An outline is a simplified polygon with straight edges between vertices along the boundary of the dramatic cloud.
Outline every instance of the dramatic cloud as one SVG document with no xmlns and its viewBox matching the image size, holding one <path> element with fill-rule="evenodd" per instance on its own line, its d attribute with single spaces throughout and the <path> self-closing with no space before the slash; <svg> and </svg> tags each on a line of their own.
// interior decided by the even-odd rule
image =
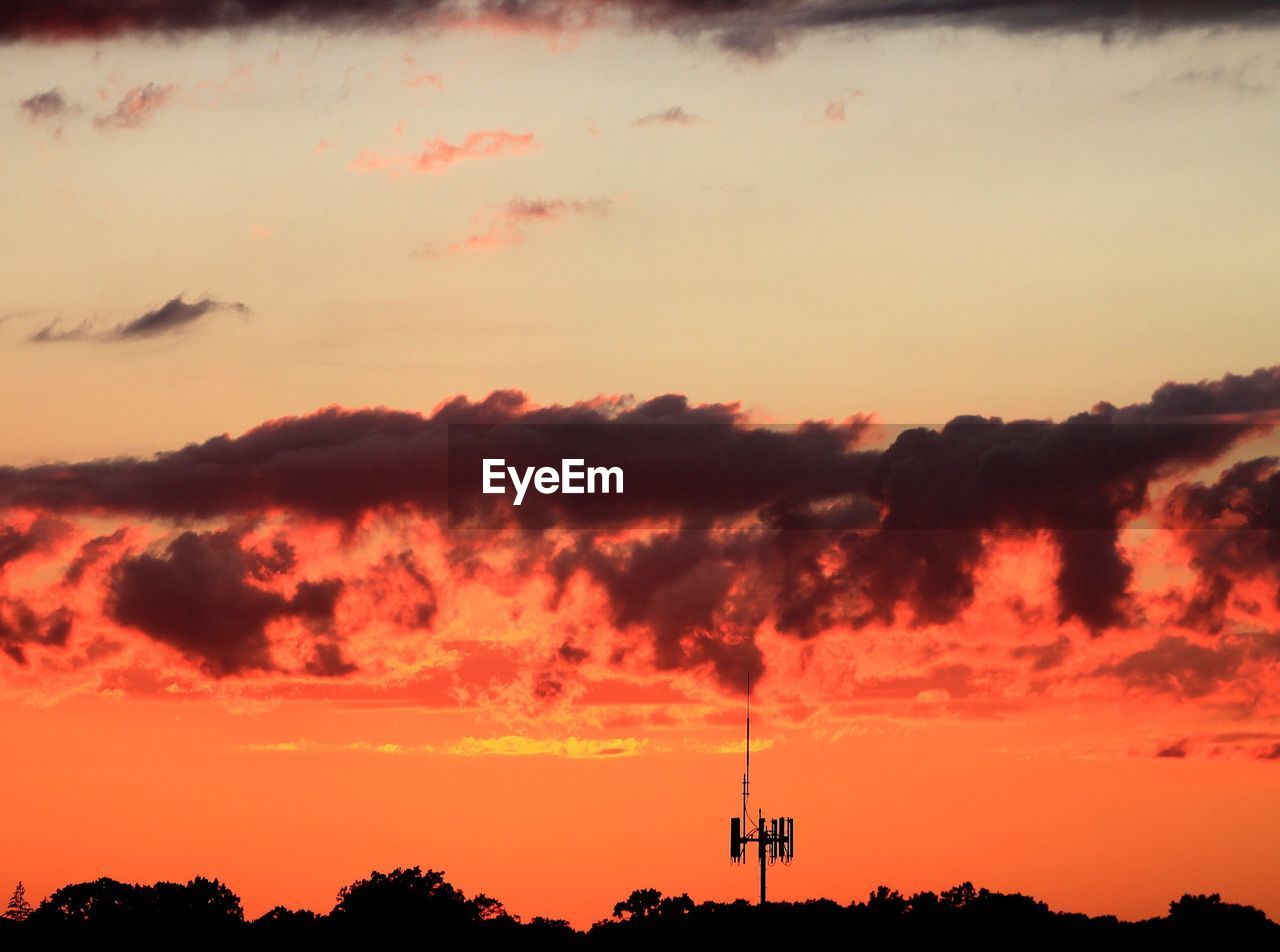
<svg viewBox="0 0 1280 952">
<path fill-rule="evenodd" d="M 88 321 L 64 330 L 57 320 L 38 330 L 28 338 L 30 343 L 52 343 L 82 341 L 121 342 L 164 336 L 181 330 L 212 314 L 227 311 L 243 314 L 249 314 L 249 308 L 242 303 L 218 301 L 207 297 L 188 303 L 179 295 L 156 308 L 106 331 L 96 331 Z"/>
<path fill-rule="evenodd" d="M 378 152 L 374 150 L 362 150 L 351 164 L 353 170 L 364 172 L 384 170 L 399 173 L 441 173 L 451 166 L 464 161 L 508 155 L 518 155 L 533 151 L 538 147 L 533 134 L 517 134 L 501 130 L 470 133 L 461 143 L 455 144 L 438 137 L 423 144 L 420 152 L 410 154 Z"/>
<path fill-rule="evenodd" d="M 211 518 L 278 508 L 345 522 L 377 509 L 411 507 L 423 515 L 444 517 L 449 503 L 449 457 L 478 463 L 480 453 L 531 451 L 522 438 L 544 427 L 547 438 L 569 440 L 563 445 L 608 454 L 612 463 L 624 467 L 635 487 L 606 506 L 600 517 L 615 523 L 648 518 L 732 518 L 793 498 L 801 501 L 833 497 L 856 489 L 875 456 L 849 452 L 863 425 L 810 424 L 790 431 L 749 428 L 736 405 L 692 405 L 676 394 L 635 404 L 627 401 L 534 407 L 517 391 L 498 391 L 475 403 L 459 396 L 444 403 L 429 416 L 381 409 L 360 410 L 326 409 L 310 416 L 269 422 L 237 438 L 220 437 L 147 460 L 130 459 L 0 470 L 0 504 L 37 506 L 59 511 L 110 511 L 168 518 Z M 483 498 L 474 493 L 455 502 L 455 514 L 466 516 L 464 502 Z M 511 424 L 512 429 L 488 429 L 493 424 Z"/>
<path fill-rule="evenodd" d="M 66 531 L 66 525 L 59 520 L 44 516 L 35 518 L 28 526 L 0 525 L 0 570 L 10 563 L 47 547 Z"/>
<path fill-rule="evenodd" d="M 144 554 L 123 559 L 115 566 L 110 595 L 110 614 L 122 625 L 139 629 L 157 641 L 170 645 L 201 664 L 211 675 L 220 676 L 273 668 L 265 629 L 270 622 L 292 615 L 323 627 L 331 623 L 342 586 L 341 581 L 301 582 L 291 599 L 258 584 L 292 568 L 293 552 L 285 543 L 267 555 L 241 547 L 241 537 L 230 531 L 199 533 L 187 531 L 175 538 L 162 554 Z M 321 642 L 307 672 L 321 677 L 348 673 L 353 669 L 343 661 L 335 643 Z"/>
<path fill-rule="evenodd" d="M 572 200 L 568 199 L 540 200 L 515 199 L 509 202 L 474 234 L 439 251 L 431 246 L 426 253 L 430 255 L 489 250 L 521 244 L 524 239 L 526 226 L 532 224 L 552 224 L 568 216 L 581 215 L 603 215 L 609 211 L 612 203 L 608 200 Z"/>
<path fill-rule="evenodd" d="M 18 599 L 0 597 L 0 651 L 18 665 L 25 665 L 27 661 L 25 646 L 35 644 L 56 647 L 65 646 L 73 624 L 74 615 L 65 608 L 58 609 L 48 615 L 40 616 L 29 605 Z"/>
<path fill-rule="evenodd" d="M 0 506 L 54 524 L 94 523 L 50 576 L 67 586 L 86 575 L 108 578 L 109 619 L 180 651 L 214 676 L 281 670 L 342 677 L 363 657 L 346 652 L 340 606 L 360 627 L 410 632 L 438 626 L 444 600 L 462 586 L 533 586 L 550 617 L 569 619 L 535 660 L 499 650 L 481 665 L 488 673 L 531 671 L 526 690 L 539 704 L 565 697 L 579 668 L 640 658 L 662 671 L 704 671 L 727 687 L 765 672 L 764 635 L 801 645 L 836 631 L 935 630 L 966 621 L 1003 546 L 1039 547 L 1044 559 L 1003 582 L 989 611 L 1030 633 L 999 652 L 1005 666 L 1034 679 L 1066 678 L 1068 671 L 1150 693 L 1205 699 L 1280 657 L 1280 637 L 1235 629 L 1213 640 L 1227 609 L 1220 595 L 1188 636 L 1170 634 L 1099 658 L 1086 635 L 1143 625 L 1134 552 L 1122 537 L 1133 520 L 1153 514 L 1149 493 L 1221 459 L 1244 439 L 1265 435 L 1280 409 L 1280 367 L 1194 384 L 1166 384 L 1146 402 L 1120 407 L 1104 403 L 1062 422 L 960 417 L 941 427 L 890 431 L 859 418 L 782 427 L 754 426 L 735 404 L 694 404 L 675 394 L 640 402 L 617 398 L 539 408 L 514 391 L 498 391 L 479 401 L 453 397 L 429 414 L 329 408 L 148 458 L 0 468 Z M 1275 466 L 1263 459 L 1231 468 L 1213 485 L 1185 484 L 1156 509 L 1187 524 L 1252 530 L 1211 548 L 1176 526 L 1171 537 L 1190 549 L 1195 576 L 1237 585 L 1275 579 Z M 516 509 L 509 498 L 480 493 L 480 460 L 499 456 L 515 467 L 573 457 L 622 468 L 628 482 L 621 496 L 541 496 Z M 923 675 L 880 674 L 858 679 L 860 696 L 931 704 L 977 703 L 985 674 L 975 658 L 943 662 L 926 655 Z M 300 566 L 298 554 L 316 533 L 332 533 L 341 552 L 361 546 L 369 526 L 396 526 L 383 551 Z M 112 518 L 177 526 L 142 554 L 121 553 L 122 539 L 98 526 Z M 35 521 L 28 516 L 2 538 L 11 565 L 31 562 Z M 10 623 L 12 645 L 42 639 L 40 623 L 64 596 L 56 592 L 24 622 Z M 249 542 L 242 526 L 284 519 L 279 540 Z M 1163 602 L 1190 624 L 1189 601 L 1177 591 Z M 436 539 L 431 573 L 417 542 L 425 533 Z M 528 203 L 520 209 L 532 217 L 558 214 L 551 206 Z"/>
<path fill-rule="evenodd" d="M 21 598 L 0 594 L 0 650 L 18 665 L 26 664 L 25 644 L 38 644 L 57 647 L 65 646 L 73 623 L 73 614 L 63 606 L 43 615 Z M 0 524 L 0 578 L 8 566 L 34 554 L 46 551 L 68 532 L 69 526 L 61 521 L 47 516 L 38 516 L 25 525 Z"/>
<path fill-rule="evenodd" d="M 1261 577 L 1271 588 L 1272 601 L 1280 606 L 1280 460 L 1271 456 L 1238 463 L 1223 473 L 1213 485 L 1183 483 L 1174 490 L 1166 506 L 1166 515 L 1182 535 L 1192 554 L 1192 565 L 1199 574 L 1199 583 L 1182 619 L 1190 627 L 1219 631 L 1222 627 L 1229 601 L 1240 583 Z"/>
<path fill-rule="evenodd" d="M 515 3 L 468 0 L 294 0 L 249 0 L 232 4 L 203 0 L 182 0 L 172 3 L 136 3 L 125 0 L 83 0 L 73 5 L 43 3 L 38 0 L 15 0 L 0 9 L 0 40 L 51 40 L 96 39 L 130 33 L 179 33 L 254 27 L 322 27 L 330 29 L 435 27 L 486 24 L 568 31 L 602 23 L 691 34 L 706 32 L 715 35 L 724 47 L 753 57 L 773 54 L 788 37 L 809 30 L 878 25 L 945 24 L 1016 31 L 1148 32 L 1179 28 L 1228 25 L 1249 26 L 1274 24 L 1280 16 L 1272 0 L 973 0 L 740 0 L 729 4 L 690 0 L 529 0 Z"/>
<path fill-rule="evenodd" d="M 659 125 L 693 126 L 700 123 L 700 118 L 687 112 L 681 106 L 675 106 L 660 112 L 649 114 L 634 121 L 636 126 Z"/>
<path fill-rule="evenodd" d="M 101 129 L 117 130 L 138 128 L 150 121 L 155 112 L 171 99 L 174 89 L 173 85 L 159 85 L 149 82 L 146 86 L 129 89 L 111 112 L 103 114 L 94 118 L 94 125 Z"/>
</svg>

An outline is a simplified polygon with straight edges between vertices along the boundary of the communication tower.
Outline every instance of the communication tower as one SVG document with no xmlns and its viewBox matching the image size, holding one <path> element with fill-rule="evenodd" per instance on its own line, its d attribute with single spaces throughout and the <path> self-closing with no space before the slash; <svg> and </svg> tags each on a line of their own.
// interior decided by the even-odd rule
<svg viewBox="0 0 1280 952">
<path fill-rule="evenodd" d="M 742 809 L 740 817 L 732 817 L 730 821 L 730 857 L 733 864 L 747 863 L 748 843 L 756 843 L 760 874 L 760 905 L 766 903 L 766 876 L 768 867 L 779 861 L 788 866 L 794 857 L 794 822 L 792 817 L 777 817 L 766 821 L 761 810 L 753 824 L 749 817 L 748 807 L 750 776 L 750 679 L 748 674 L 746 708 L 746 762 L 742 782 Z"/>
</svg>

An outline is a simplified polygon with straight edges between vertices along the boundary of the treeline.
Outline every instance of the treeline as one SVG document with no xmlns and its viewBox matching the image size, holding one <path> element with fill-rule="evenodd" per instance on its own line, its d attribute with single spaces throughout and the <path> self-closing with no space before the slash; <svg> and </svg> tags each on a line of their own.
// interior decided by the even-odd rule
<svg viewBox="0 0 1280 952">
<path fill-rule="evenodd" d="M 1280 941 L 1280 928 L 1256 908 L 1222 901 L 1218 895 L 1186 895 L 1171 903 L 1167 916 L 1134 922 L 1053 911 L 1044 903 L 1024 895 L 993 892 L 966 883 L 938 894 L 926 891 L 908 897 L 882 886 L 865 901 L 843 905 L 827 899 L 767 904 L 695 902 L 686 895 L 665 896 L 653 889 L 639 889 L 615 905 L 611 916 L 582 933 L 564 921 L 537 917 L 525 922 L 509 914 L 500 902 L 482 894 L 469 897 L 448 883 L 442 872 L 415 867 L 371 875 L 340 889 L 334 907 L 325 914 L 277 907 L 255 919 L 246 919 L 238 896 L 221 882 L 198 877 L 187 883 L 125 884 L 108 878 L 61 887 L 32 909 L 20 883 L 0 923 L 0 949 L 97 936 L 150 936 L 191 943 L 234 942 L 239 946 L 270 942 L 345 943 L 376 937 L 422 936 L 432 942 L 492 940 L 513 948 L 614 949 L 682 947 L 722 941 L 800 943 L 809 948 L 844 948 L 860 943 L 962 938 L 1117 947 L 1144 940 L 1211 939 L 1214 943 Z"/>
</svg>

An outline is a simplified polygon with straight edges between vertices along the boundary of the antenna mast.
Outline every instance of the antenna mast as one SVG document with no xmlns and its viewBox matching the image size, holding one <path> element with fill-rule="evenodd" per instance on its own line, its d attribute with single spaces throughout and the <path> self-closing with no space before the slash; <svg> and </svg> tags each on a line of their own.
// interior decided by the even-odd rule
<svg viewBox="0 0 1280 952">
<path fill-rule="evenodd" d="M 746 844 L 752 842 L 757 843 L 760 868 L 760 904 L 766 904 L 766 875 L 767 867 L 780 859 L 785 865 L 789 865 L 794 855 L 794 820 L 789 817 L 780 817 L 769 820 L 767 826 L 761 810 L 754 826 L 750 825 L 748 810 L 751 742 L 750 735 L 750 674 L 747 675 L 745 768 L 742 780 L 742 817 L 731 817 L 730 840 L 730 851 L 731 863 L 746 863 Z"/>
<path fill-rule="evenodd" d="M 743 830 L 747 829 L 747 823 L 750 773 L 750 675 L 748 672 L 746 682 L 747 689 L 746 700 L 746 737 L 745 758 L 746 762 L 742 790 L 742 814 L 741 821 Z"/>
</svg>

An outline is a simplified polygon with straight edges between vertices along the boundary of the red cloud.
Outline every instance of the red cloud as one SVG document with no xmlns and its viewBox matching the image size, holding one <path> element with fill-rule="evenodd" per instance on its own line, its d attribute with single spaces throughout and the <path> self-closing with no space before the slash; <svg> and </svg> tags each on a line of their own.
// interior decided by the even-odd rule
<svg viewBox="0 0 1280 952">
<path fill-rule="evenodd" d="M 532 133 L 519 134 L 499 130 L 470 133 L 461 143 L 455 144 L 438 137 L 423 144 L 422 150 L 415 154 L 384 153 L 368 149 L 362 150 L 350 166 L 353 170 L 363 172 L 387 170 L 394 172 L 422 173 L 427 172 L 441 173 L 449 167 L 463 161 L 507 155 L 518 155 L 536 150 L 538 145 Z"/>
<path fill-rule="evenodd" d="M 822 121 L 826 124 L 841 124 L 847 122 L 847 107 L 850 102 L 861 95 L 861 90 L 852 90 L 828 101 L 824 108 Z"/>
<path fill-rule="evenodd" d="M 1142 530 L 1135 518 L 1162 512 L 1169 476 L 1214 461 L 1268 430 L 1251 423 L 1155 423 L 1268 411 L 1280 405 L 1280 369 L 1161 389 L 1145 404 L 1100 407 L 1064 423 L 958 419 L 940 429 L 912 428 L 877 450 L 855 425 L 812 424 L 787 430 L 753 428 L 735 405 L 692 405 L 680 397 L 536 407 L 514 392 L 446 401 L 432 415 L 330 409 L 147 459 L 0 468 L 0 652 L 0 682 L 33 685 L 43 692 L 189 690 L 267 699 L 318 692 L 358 700 L 471 704 L 518 717 L 588 707 L 662 706 L 662 717 L 700 717 L 697 705 L 743 683 L 746 672 L 787 709 L 820 710 L 822 723 L 882 714 L 990 717 L 1027 705 L 1092 699 L 1236 711 L 1249 730 L 1277 714 L 1280 648 L 1269 465 L 1237 467 L 1216 483 L 1172 489 L 1182 521 L 1197 517 L 1240 527 L 1239 545 L 1207 547 L 1178 524 Z M 478 534 L 452 530 L 445 459 L 468 448 L 465 423 L 592 424 L 626 467 L 629 489 L 615 520 L 586 530 L 553 518 L 535 532 L 497 525 Z M 517 226 L 593 209 L 567 200 L 510 202 L 500 213 Z M 1207 619 L 1185 609 L 1206 570 L 1225 572 L 1234 589 Z M 714 423 L 697 428 L 663 426 L 661 439 L 631 446 L 636 423 Z M 673 693 L 628 699 L 633 682 L 669 685 Z M 1191 733 L 1171 722 L 1143 751 Z"/>
<path fill-rule="evenodd" d="M 171 100 L 175 87 L 171 85 L 158 85 L 153 82 L 146 85 L 128 90 L 111 112 L 100 115 L 94 119 L 94 125 L 101 129 L 136 129 L 148 122 L 156 111 Z"/>
</svg>

